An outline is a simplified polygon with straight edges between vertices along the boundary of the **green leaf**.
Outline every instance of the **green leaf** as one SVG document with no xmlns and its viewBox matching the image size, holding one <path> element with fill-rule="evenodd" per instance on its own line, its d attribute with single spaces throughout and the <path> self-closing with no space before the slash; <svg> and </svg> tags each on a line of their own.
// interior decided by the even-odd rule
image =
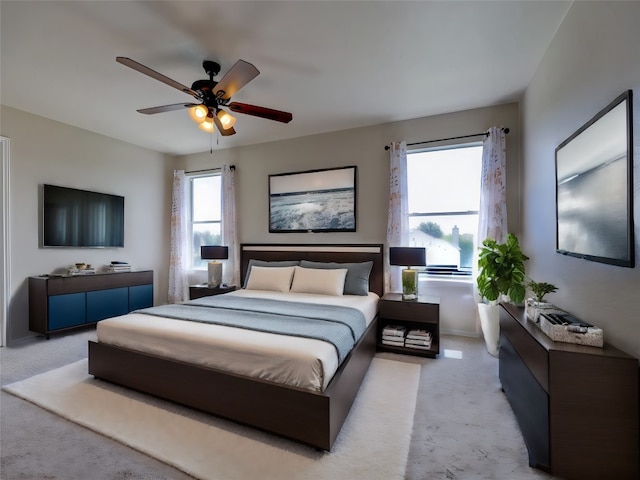
<svg viewBox="0 0 640 480">
<path fill-rule="evenodd" d="M 505 242 L 501 244 L 490 238 L 483 240 L 478 257 L 479 274 L 477 278 L 478 292 L 489 301 L 495 301 L 502 295 L 509 295 L 512 301 L 518 303 L 522 302 L 526 293 L 525 284 L 525 269 L 524 262 L 529 259 L 521 250 L 516 236 L 509 233 Z"/>
</svg>

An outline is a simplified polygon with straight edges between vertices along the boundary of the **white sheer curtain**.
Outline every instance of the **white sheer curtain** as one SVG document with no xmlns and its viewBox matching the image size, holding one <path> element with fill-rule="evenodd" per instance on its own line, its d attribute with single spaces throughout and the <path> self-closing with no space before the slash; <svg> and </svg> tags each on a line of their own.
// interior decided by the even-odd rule
<svg viewBox="0 0 640 480">
<path fill-rule="evenodd" d="M 183 170 L 175 170 L 173 178 L 172 198 L 170 252 L 168 303 L 177 303 L 185 301 L 189 299 L 188 290 L 187 254 L 188 250 L 187 239 L 188 232 L 187 215 L 188 204 L 185 174 Z"/>
<path fill-rule="evenodd" d="M 387 234 L 387 247 L 385 253 L 385 292 L 402 292 L 400 272 L 399 267 L 391 267 L 389 263 L 389 247 L 409 246 L 408 203 L 407 176 L 407 158 L 406 141 L 392 143 L 390 147 L 390 189 Z"/>
<path fill-rule="evenodd" d="M 229 257 L 225 264 L 223 279 L 222 283 L 240 285 L 240 274 L 239 247 L 236 223 L 235 190 L 235 166 L 223 165 L 222 171 L 222 245 L 228 246 Z"/>
<path fill-rule="evenodd" d="M 507 234 L 506 177 L 506 140 L 503 128 L 491 127 L 483 142 L 481 190 L 478 225 L 478 245 L 486 238 L 491 238 L 499 242 L 505 242 Z"/>
<path fill-rule="evenodd" d="M 506 239 L 507 231 L 506 180 L 506 137 L 502 127 L 491 127 L 483 141 L 480 204 L 479 209 L 477 242 L 479 248 L 485 238 L 490 238 L 503 243 Z M 473 268 L 473 293 L 477 302 L 481 301 L 475 281 L 478 273 L 477 260 L 477 250 L 474 255 Z M 476 328 L 479 332 L 479 319 L 476 317 Z"/>
</svg>

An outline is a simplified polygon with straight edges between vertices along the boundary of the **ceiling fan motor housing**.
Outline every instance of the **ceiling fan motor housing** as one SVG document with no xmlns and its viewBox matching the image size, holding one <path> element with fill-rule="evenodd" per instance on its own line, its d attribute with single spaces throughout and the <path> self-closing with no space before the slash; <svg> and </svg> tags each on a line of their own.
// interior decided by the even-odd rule
<svg viewBox="0 0 640 480">
<path fill-rule="evenodd" d="M 207 107 L 215 109 L 218 107 L 218 102 L 214 93 L 215 92 L 215 88 L 218 82 L 213 80 L 213 77 L 219 74 L 221 66 L 216 62 L 208 60 L 203 60 L 203 68 L 210 78 L 206 79 L 198 80 L 193 83 L 191 88 L 202 95 L 203 102 Z"/>
<path fill-rule="evenodd" d="M 221 66 L 216 62 L 208 60 L 204 60 L 203 63 L 203 67 L 205 71 L 210 77 L 211 78 L 215 77 L 220 72 Z"/>
</svg>

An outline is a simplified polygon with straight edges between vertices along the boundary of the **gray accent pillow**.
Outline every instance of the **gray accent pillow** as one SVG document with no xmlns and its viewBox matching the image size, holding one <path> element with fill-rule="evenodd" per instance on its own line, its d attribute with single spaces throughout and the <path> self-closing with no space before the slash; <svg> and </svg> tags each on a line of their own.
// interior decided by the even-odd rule
<svg viewBox="0 0 640 480">
<path fill-rule="evenodd" d="M 250 275 L 252 266 L 267 267 L 280 267 L 297 266 L 301 263 L 295 260 L 289 261 L 266 261 L 251 259 L 249 261 L 247 270 L 243 284 L 241 288 L 246 288 L 247 283 Z"/>
<path fill-rule="evenodd" d="M 317 262 L 302 260 L 299 265 L 304 268 L 329 269 L 337 269 L 344 268 L 348 269 L 345 281 L 343 293 L 347 295 L 357 295 L 364 296 L 368 295 L 369 289 L 369 279 L 373 264 L 372 261 L 356 263 Z"/>
</svg>

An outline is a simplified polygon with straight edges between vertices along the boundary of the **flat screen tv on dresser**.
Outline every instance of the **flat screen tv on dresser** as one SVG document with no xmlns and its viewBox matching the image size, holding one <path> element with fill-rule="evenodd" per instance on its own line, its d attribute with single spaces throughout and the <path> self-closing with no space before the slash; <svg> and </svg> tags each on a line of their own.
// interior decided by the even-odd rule
<svg viewBox="0 0 640 480">
<path fill-rule="evenodd" d="M 111 247 L 124 247 L 124 197 L 117 195 L 44 184 L 42 190 L 42 223 L 41 246 L 46 247 L 86 247 L 90 248 Z"/>
</svg>

